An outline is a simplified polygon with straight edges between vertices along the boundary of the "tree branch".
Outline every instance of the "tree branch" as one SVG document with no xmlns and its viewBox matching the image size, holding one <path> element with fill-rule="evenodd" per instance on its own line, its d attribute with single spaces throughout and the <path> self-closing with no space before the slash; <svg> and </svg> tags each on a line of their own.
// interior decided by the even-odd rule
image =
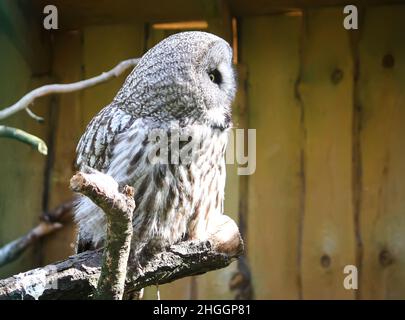
<svg viewBox="0 0 405 320">
<path fill-rule="evenodd" d="M 46 155 L 47 155 L 48 149 L 46 143 L 41 139 L 20 129 L 15 128 L 2 125 L 0 125 L 0 137 L 11 138 L 20 141 L 33 147 L 38 150 L 41 154 Z"/>
<path fill-rule="evenodd" d="M 67 212 L 71 210 L 73 204 L 70 200 L 70 202 L 64 203 L 53 210 L 53 211 L 43 214 L 43 220 L 35 227 L 31 230 L 25 235 L 7 244 L 0 248 L 0 267 L 1 267 L 17 259 L 27 248 L 33 244 L 39 239 L 61 228 L 62 226 L 61 222 L 62 218 Z"/>
<path fill-rule="evenodd" d="M 58 223 L 50 223 L 42 221 L 35 227 L 31 230 L 25 235 L 7 244 L 0 249 L 0 267 L 16 259 L 24 252 L 27 247 L 38 239 L 62 227 L 62 224 Z"/>
<path fill-rule="evenodd" d="M 0 281 L 0 299 L 85 299 L 97 297 L 119 298 L 122 294 L 123 281 L 126 277 L 124 294 L 128 294 L 150 285 L 164 284 L 184 277 L 201 274 L 216 269 L 224 268 L 243 253 L 243 243 L 237 226 L 234 221 L 225 215 L 216 216 L 214 220 L 210 221 L 209 236 L 207 240 L 201 241 L 197 240 L 185 241 L 167 248 L 160 252 L 149 257 L 146 263 L 141 266 L 141 271 L 139 265 L 127 265 L 130 233 L 127 227 L 130 220 L 126 215 L 134 209 L 132 188 L 124 188 L 123 193 L 118 192 L 118 184 L 110 177 L 91 169 L 89 173 L 79 173 L 72 178 L 71 183 L 72 189 L 87 195 L 106 212 L 107 219 L 117 219 L 125 224 L 114 231 L 126 233 L 120 240 L 110 238 L 120 236 L 112 232 L 115 228 L 110 222 L 109 227 L 111 231 L 103 259 L 103 249 L 89 251 L 73 256 L 68 259 L 45 267 L 32 270 Z M 124 244 L 118 247 L 110 246 L 113 242 Z M 113 264 L 110 259 L 118 259 Z"/>
<path fill-rule="evenodd" d="M 0 300 L 17 299 L 31 299 L 35 298 L 46 299 L 91 299 L 97 286 L 100 275 L 102 259 L 102 249 L 94 251 L 88 251 L 70 257 L 63 261 L 16 275 L 0 281 Z M 213 249 L 212 241 L 187 241 L 171 246 L 162 252 L 155 254 L 143 268 L 142 273 L 133 279 L 127 279 L 125 293 L 139 290 L 149 285 L 164 284 L 184 277 L 201 274 L 210 271 L 226 267 L 242 253 L 242 242 L 240 243 L 239 250 L 231 254 L 221 253 Z M 132 270 L 135 266 L 129 265 L 127 269 Z"/>
<path fill-rule="evenodd" d="M 24 96 L 18 101 L 14 104 L 0 111 L 0 120 L 4 119 L 17 112 L 27 108 L 33 103 L 35 99 L 48 95 L 58 93 L 65 93 L 72 92 L 95 86 L 96 85 L 105 82 L 122 74 L 126 70 L 131 67 L 134 67 L 139 62 L 139 58 L 126 60 L 121 62 L 108 72 L 104 72 L 100 75 L 95 77 L 69 84 L 55 84 L 45 85 L 41 87 L 35 89 Z"/>
</svg>

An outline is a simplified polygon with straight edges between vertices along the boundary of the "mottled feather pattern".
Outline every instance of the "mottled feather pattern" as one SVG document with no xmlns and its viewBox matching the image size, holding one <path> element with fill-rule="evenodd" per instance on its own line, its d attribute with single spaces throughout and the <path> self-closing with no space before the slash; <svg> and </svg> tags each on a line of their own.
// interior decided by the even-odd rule
<svg viewBox="0 0 405 320">
<path fill-rule="evenodd" d="M 124 111 L 117 108 L 112 104 L 101 110 L 97 116 L 93 118 L 79 142 L 77 149 L 77 158 L 76 163 L 78 167 L 87 166 L 102 171 L 108 167 L 112 154 L 112 150 L 115 145 L 114 140 L 119 133 L 126 130 L 134 121 L 134 119 Z"/>
<path fill-rule="evenodd" d="M 187 233 L 189 237 L 198 238 L 203 238 L 207 225 L 206 217 L 210 214 L 221 214 L 223 209 L 225 177 L 226 173 L 223 153 L 227 142 L 227 132 L 198 126 L 192 138 L 201 141 L 194 160 L 189 164 L 151 164 L 148 157 L 150 150 L 154 150 L 152 144 L 148 140 L 148 134 L 141 120 L 137 120 L 123 135 L 117 137 L 118 142 L 112 155 L 110 162 L 109 169 L 102 171 L 112 176 L 121 185 L 129 184 L 135 188 L 135 200 L 137 205 L 134 215 L 134 241 L 142 239 L 163 238 L 172 243 L 180 239 Z M 88 198 L 83 198 L 76 212 L 76 219 L 87 222 L 79 224 L 81 234 L 87 236 L 83 239 L 97 243 L 105 239 L 105 223 L 104 214 Z M 126 139 L 131 140 L 130 145 Z M 142 212 L 148 212 L 147 216 Z"/>
<path fill-rule="evenodd" d="M 136 207 L 133 220 L 134 231 L 132 249 L 136 254 L 151 240 L 159 246 L 175 243 L 185 237 L 199 239 L 206 238 L 211 217 L 223 213 L 224 192 L 226 171 L 224 155 L 230 126 L 230 106 L 235 93 L 235 80 L 231 64 L 232 54 L 230 47 L 224 40 L 205 32 L 186 32 L 174 35 L 164 40 L 146 53 L 128 77 L 112 103 L 101 111 L 89 124 L 78 145 L 77 152 L 78 170 L 88 166 L 110 175 L 122 186 L 126 184 L 134 186 Z M 75 217 L 79 227 L 79 238 L 95 245 L 103 243 L 106 235 L 106 224 L 103 212 L 87 198 L 80 197 L 75 212 Z M 161 130 L 168 138 L 168 160 L 176 159 L 178 154 L 191 154 L 190 161 L 169 162 L 155 161 L 159 151 L 159 142 L 149 139 L 153 130 Z M 178 136 L 189 136 L 188 140 L 178 142 L 179 149 L 174 148 L 172 143 L 176 143 Z M 211 73 L 220 74 L 220 81 L 213 81 Z M 190 150 L 190 145 L 197 146 Z"/>
</svg>

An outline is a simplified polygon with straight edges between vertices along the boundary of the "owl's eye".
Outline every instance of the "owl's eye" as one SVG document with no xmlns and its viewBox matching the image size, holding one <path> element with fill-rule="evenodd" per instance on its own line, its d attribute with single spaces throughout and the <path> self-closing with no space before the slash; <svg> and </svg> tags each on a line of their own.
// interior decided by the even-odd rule
<svg viewBox="0 0 405 320">
<path fill-rule="evenodd" d="M 218 69 L 211 70 L 213 71 L 208 72 L 209 77 L 212 82 L 218 85 L 220 85 L 222 82 L 222 76 Z"/>
</svg>

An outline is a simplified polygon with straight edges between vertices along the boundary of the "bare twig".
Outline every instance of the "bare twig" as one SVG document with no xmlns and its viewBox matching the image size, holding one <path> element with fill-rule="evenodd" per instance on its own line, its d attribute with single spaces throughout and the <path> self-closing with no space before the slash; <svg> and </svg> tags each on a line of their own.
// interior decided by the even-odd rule
<svg viewBox="0 0 405 320">
<path fill-rule="evenodd" d="M 62 224 L 58 223 L 49 223 L 42 220 L 38 225 L 25 235 L 7 244 L 0 249 L 0 267 L 18 258 L 25 250 L 28 246 L 38 239 L 62 227 Z"/>
<path fill-rule="evenodd" d="M 120 75 L 126 70 L 131 67 L 135 67 L 139 60 L 140 59 L 130 59 L 121 62 L 108 72 L 104 72 L 100 75 L 95 77 L 69 84 L 55 84 L 45 85 L 34 90 L 28 93 L 24 96 L 18 101 L 14 104 L 0 111 L 0 120 L 4 119 L 17 112 L 27 108 L 31 105 L 35 99 L 48 95 L 58 93 L 65 93 L 72 92 L 95 86 L 96 85 L 109 80 Z"/>
<path fill-rule="evenodd" d="M 99 277 L 96 293 L 94 299 L 122 300 L 124 292 L 127 266 L 133 229 L 132 224 L 132 215 L 135 208 L 134 191 L 133 187 L 125 186 L 121 194 L 118 189 L 118 184 L 110 177 L 99 172 L 95 171 L 89 174 L 80 172 L 73 176 L 70 182 L 71 189 L 82 194 L 87 196 L 103 210 L 106 216 L 107 224 L 107 233 L 106 246 L 104 252 L 100 279 Z"/>
<path fill-rule="evenodd" d="M 33 244 L 39 239 L 61 228 L 63 226 L 60 222 L 62 218 L 67 212 L 71 210 L 73 204 L 72 202 L 68 202 L 59 206 L 52 211 L 43 215 L 46 217 L 52 217 L 52 219 L 45 219 L 42 221 L 25 235 L 7 244 L 0 248 L 0 267 L 9 263 L 13 261 L 19 257 L 27 248 Z"/>
<path fill-rule="evenodd" d="M 31 108 L 26 107 L 25 109 L 28 115 L 36 121 L 40 123 L 43 123 L 44 122 L 44 118 L 37 115 L 31 110 L 29 109 Z"/>
<path fill-rule="evenodd" d="M 72 199 L 58 205 L 57 207 L 50 211 L 44 212 L 41 216 L 41 220 L 43 220 L 49 222 L 61 222 L 65 221 L 66 217 L 71 219 L 71 211 L 74 205 L 74 200 Z"/>
<path fill-rule="evenodd" d="M 46 155 L 47 155 L 48 149 L 46 143 L 41 139 L 20 129 L 6 126 L 2 125 L 0 125 L 0 137 L 11 138 L 20 141 L 29 145 L 33 147 L 38 150 L 41 154 Z"/>
</svg>

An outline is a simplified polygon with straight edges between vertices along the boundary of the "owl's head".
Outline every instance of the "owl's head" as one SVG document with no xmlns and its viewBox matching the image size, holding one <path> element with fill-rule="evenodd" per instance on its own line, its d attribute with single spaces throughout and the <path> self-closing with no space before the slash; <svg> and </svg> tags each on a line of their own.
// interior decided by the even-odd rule
<svg viewBox="0 0 405 320">
<path fill-rule="evenodd" d="M 168 37 L 149 50 L 141 59 L 139 63 L 128 77 L 123 87 L 117 95 L 115 101 L 129 112 L 138 117 L 150 118 L 155 121 L 166 122 L 173 120 L 178 120 L 182 126 L 195 123 L 206 125 L 223 130 L 231 126 L 231 112 L 230 107 L 235 95 L 235 77 L 232 65 L 232 49 L 226 41 L 212 34 L 204 32 L 183 32 Z"/>
</svg>

